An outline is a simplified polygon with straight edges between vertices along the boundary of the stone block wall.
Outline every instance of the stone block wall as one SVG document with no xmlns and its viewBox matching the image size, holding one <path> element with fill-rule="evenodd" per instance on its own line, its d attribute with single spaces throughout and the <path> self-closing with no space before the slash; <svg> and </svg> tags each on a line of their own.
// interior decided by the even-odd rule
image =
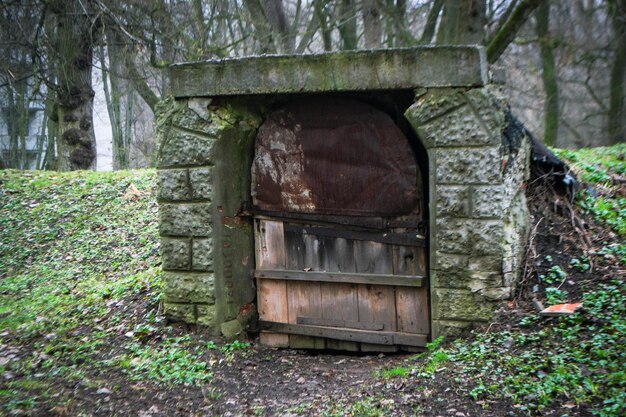
<svg viewBox="0 0 626 417">
<path fill-rule="evenodd" d="M 157 123 L 159 138 L 158 171 L 159 218 L 164 276 L 164 306 L 167 317 L 209 327 L 215 334 L 242 332 L 240 317 L 254 315 L 254 236 L 251 219 L 240 214 L 250 201 L 250 177 L 256 132 L 262 121 L 261 113 L 292 94 L 303 95 L 313 93 L 334 94 L 360 92 L 362 97 L 384 89 L 392 93 L 418 91 L 414 102 L 404 114 L 428 153 L 429 189 L 429 282 L 431 302 L 432 336 L 455 334 L 461 329 L 489 320 L 499 302 L 512 294 L 520 272 L 529 220 L 523 190 L 528 174 L 529 142 L 508 143 L 505 134 L 507 108 L 497 94 L 486 86 L 487 65 L 483 49 L 475 47 L 425 48 L 406 50 L 370 51 L 283 57 L 277 67 L 275 57 L 259 57 L 178 65 L 172 68 L 173 92 L 177 98 L 162 102 Z"/>
<path fill-rule="evenodd" d="M 161 104 L 157 127 L 159 138 L 158 170 L 159 227 L 161 239 L 163 275 L 164 311 L 169 318 L 210 327 L 217 333 L 222 323 L 235 320 L 242 306 L 252 302 L 255 294 L 251 274 L 253 266 L 253 237 L 251 223 L 236 216 L 249 199 L 250 179 L 249 167 L 251 163 L 254 135 L 261 120 L 232 106 L 212 106 L 209 99 L 194 98 L 181 100 L 169 100 Z"/>
<path fill-rule="evenodd" d="M 490 319 L 495 309 L 494 302 L 508 298 L 514 289 L 524 253 L 524 243 L 528 228 L 528 217 L 523 186 L 528 176 L 529 144 L 524 142 L 511 146 L 503 141 L 506 109 L 501 100 L 486 87 L 473 89 L 432 89 L 422 93 L 405 114 L 428 151 L 430 184 L 430 276 L 433 335 L 456 334 L 459 330 Z"/>
<path fill-rule="evenodd" d="M 529 143 L 510 144 L 503 141 L 506 109 L 502 101 L 486 87 L 470 89 L 436 88 L 422 91 L 405 115 L 428 152 L 430 194 L 429 199 L 430 271 L 431 309 L 433 336 L 450 334 L 490 319 L 497 302 L 510 297 L 518 279 L 528 227 L 528 219 L 523 184 L 528 177 Z M 159 119 L 158 196 L 160 204 L 159 218 L 164 279 L 164 312 L 169 318 L 210 327 L 217 334 L 228 328 L 242 329 L 236 321 L 241 308 L 254 302 L 255 294 L 253 277 L 254 259 L 253 231 L 250 219 L 238 215 L 250 200 L 250 170 L 256 131 L 262 120 L 255 109 L 237 106 L 238 100 L 232 98 L 217 104 L 208 99 L 193 98 L 166 101 Z"/>
</svg>

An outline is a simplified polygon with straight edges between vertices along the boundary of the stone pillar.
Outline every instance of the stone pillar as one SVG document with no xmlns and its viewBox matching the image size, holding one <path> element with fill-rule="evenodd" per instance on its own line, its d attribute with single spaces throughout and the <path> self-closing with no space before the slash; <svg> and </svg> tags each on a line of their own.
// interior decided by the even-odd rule
<svg viewBox="0 0 626 417">
<path fill-rule="evenodd" d="M 254 288 L 251 273 L 253 266 L 253 235 L 251 222 L 237 216 L 250 198 L 250 170 L 255 132 L 261 121 L 249 112 L 228 105 L 211 106 L 211 99 L 194 98 L 186 100 L 169 100 L 161 104 L 157 125 L 159 138 L 158 177 L 159 225 L 164 276 L 163 281 L 164 306 L 165 314 L 172 319 L 207 326 L 217 333 L 221 323 L 236 318 L 240 308 L 254 299 Z"/>
<path fill-rule="evenodd" d="M 505 127 L 505 107 L 485 88 L 470 89 L 430 89 L 418 98 L 405 115 L 428 151 L 430 192 L 430 278 L 433 336 L 455 334 L 459 330 L 490 319 L 495 307 L 494 302 L 508 298 L 516 283 L 516 274 L 523 255 L 523 244 L 528 227 L 528 217 L 524 196 L 523 183 L 527 177 L 529 148 L 527 143 L 515 147 L 503 142 L 503 131 Z"/>
</svg>

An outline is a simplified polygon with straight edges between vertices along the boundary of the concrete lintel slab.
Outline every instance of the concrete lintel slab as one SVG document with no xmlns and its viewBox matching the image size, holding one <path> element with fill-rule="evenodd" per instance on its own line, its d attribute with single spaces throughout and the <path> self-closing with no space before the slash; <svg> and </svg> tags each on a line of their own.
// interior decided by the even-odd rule
<svg viewBox="0 0 626 417">
<path fill-rule="evenodd" d="M 349 51 L 307 55 L 267 55 L 179 64 L 170 67 L 172 91 L 175 97 L 208 96 L 229 96 L 259 94 L 280 94 L 312 92 L 365 91 L 370 90 L 426 88 L 439 87 L 478 87 L 488 83 L 487 66 L 484 49 L 477 46 L 441 46 L 392 49 Z"/>
</svg>

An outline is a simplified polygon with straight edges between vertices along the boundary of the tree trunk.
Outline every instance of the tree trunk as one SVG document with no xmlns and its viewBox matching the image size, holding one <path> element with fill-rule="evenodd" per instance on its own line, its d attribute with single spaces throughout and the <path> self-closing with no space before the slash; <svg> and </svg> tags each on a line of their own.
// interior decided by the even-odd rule
<svg viewBox="0 0 626 417">
<path fill-rule="evenodd" d="M 483 45 L 485 40 L 486 8 L 486 0 L 461 0 L 461 9 L 459 25 L 459 31 L 460 35 L 458 44 L 468 44 Z"/>
<path fill-rule="evenodd" d="M 610 96 L 608 120 L 608 132 L 610 143 L 615 144 L 626 141 L 626 114 L 624 110 L 625 91 L 626 59 L 626 0 L 610 0 L 609 7 L 614 32 L 615 54 L 611 69 L 610 86 Z"/>
<path fill-rule="evenodd" d="M 420 39 L 419 44 L 429 44 L 432 40 L 434 36 L 435 32 L 436 24 L 444 2 L 444 0 L 434 0 L 428 14 L 425 26 L 422 35 Z"/>
<path fill-rule="evenodd" d="M 482 44 L 484 41 L 484 27 L 486 20 L 486 5 L 485 0 L 445 0 L 443 6 L 443 12 L 437 36 L 437 44 L 455 45 L 462 44 Z"/>
<path fill-rule="evenodd" d="M 537 23 L 536 26 L 536 32 L 539 39 L 542 68 L 542 76 L 545 95 L 544 110 L 544 144 L 556 147 L 559 121 L 559 95 L 554 55 L 553 54 L 553 45 L 549 33 L 549 19 L 550 7 L 549 2 L 543 2 L 538 8 L 536 14 Z"/>
<path fill-rule="evenodd" d="M 341 50 L 353 50 L 357 48 L 357 35 L 356 0 L 341 0 L 339 7 L 339 20 L 338 27 L 340 34 L 342 43 Z"/>
<path fill-rule="evenodd" d="M 131 115 L 131 102 L 133 98 L 133 89 L 124 66 L 124 57 L 125 51 L 121 49 L 123 41 L 116 31 L 110 30 L 107 34 L 107 47 L 108 55 L 105 55 L 104 45 L 99 48 L 102 71 L 103 88 L 112 131 L 113 170 L 129 169 L 131 137 L 126 126 Z"/>
<path fill-rule="evenodd" d="M 57 20 L 57 38 L 56 49 L 58 56 L 58 81 L 56 109 L 56 118 L 58 139 L 58 163 L 57 170 L 96 169 L 96 144 L 93 126 L 93 105 L 94 93 L 92 86 L 93 32 L 94 26 L 89 12 L 91 5 L 91 0 L 54 0 L 49 4 Z"/>
<path fill-rule="evenodd" d="M 279 52 L 288 54 L 294 52 L 295 48 L 295 38 L 292 36 L 291 29 L 286 17 L 282 0 L 263 0 L 263 4 L 266 18 L 269 23 L 272 32 L 278 40 L 279 46 Z"/>
<path fill-rule="evenodd" d="M 547 0 L 522 0 L 513 10 L 507 11 L 499 23 L 493 35 L 487 42 L 487 58 L 489 63 L 495 63 L 515 37 L 518 31 L 527 20 L 530 15 L 543 1 L 544 4 Z"/>
<path fill-rule="evenodd" d="M 259 43 L 259 48 L 261 53 L 276 53 L 276 49 L 273 40 L 270 26 L 263 9 L 260 0 L 244 0 L 244 3 L 249 13 L 255 29 L 255 37 Z"/>
<path fill-rule="evenodd" d="M 318 21 L 319 19 L 320 30 L 324 47 L 324 51 L 332 51 L 332 29 L 329 25 L 329 17 L 326 8 L 328 4 L 328 0 L 323 0 L 321 1 L 314 1 L 314 12 Z"/>
<path fill-rule="evenodd" d="M 381 14 L 376 0 L 363 0 L 362 5 L 363 28 L 365 43 L 364 45 L 366 49 L 370 49 L 379 48 L 381 45 L 382 25 L 381 18 Z"/>
</svg>

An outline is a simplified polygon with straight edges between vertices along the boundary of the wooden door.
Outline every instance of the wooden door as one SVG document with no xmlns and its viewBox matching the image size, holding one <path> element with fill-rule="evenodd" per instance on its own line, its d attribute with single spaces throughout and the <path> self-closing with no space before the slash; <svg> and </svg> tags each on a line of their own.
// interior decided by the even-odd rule
<svg viewBox="0 0 626 417">
<path fill-rule="evenodd" d="M 272 346 L 374 351 L 425 346 L 430 332 L 426 248 L 422 212 L 424 203 L 421 177 L 408 141 L 389 116 L 371 107 L 352 100 L 324 98 L 293 103 L 273 113 L 258 131 L 253 169 L 253 194 L 255 215 L 256 279 L 262 343 Z"/>
</svg>

